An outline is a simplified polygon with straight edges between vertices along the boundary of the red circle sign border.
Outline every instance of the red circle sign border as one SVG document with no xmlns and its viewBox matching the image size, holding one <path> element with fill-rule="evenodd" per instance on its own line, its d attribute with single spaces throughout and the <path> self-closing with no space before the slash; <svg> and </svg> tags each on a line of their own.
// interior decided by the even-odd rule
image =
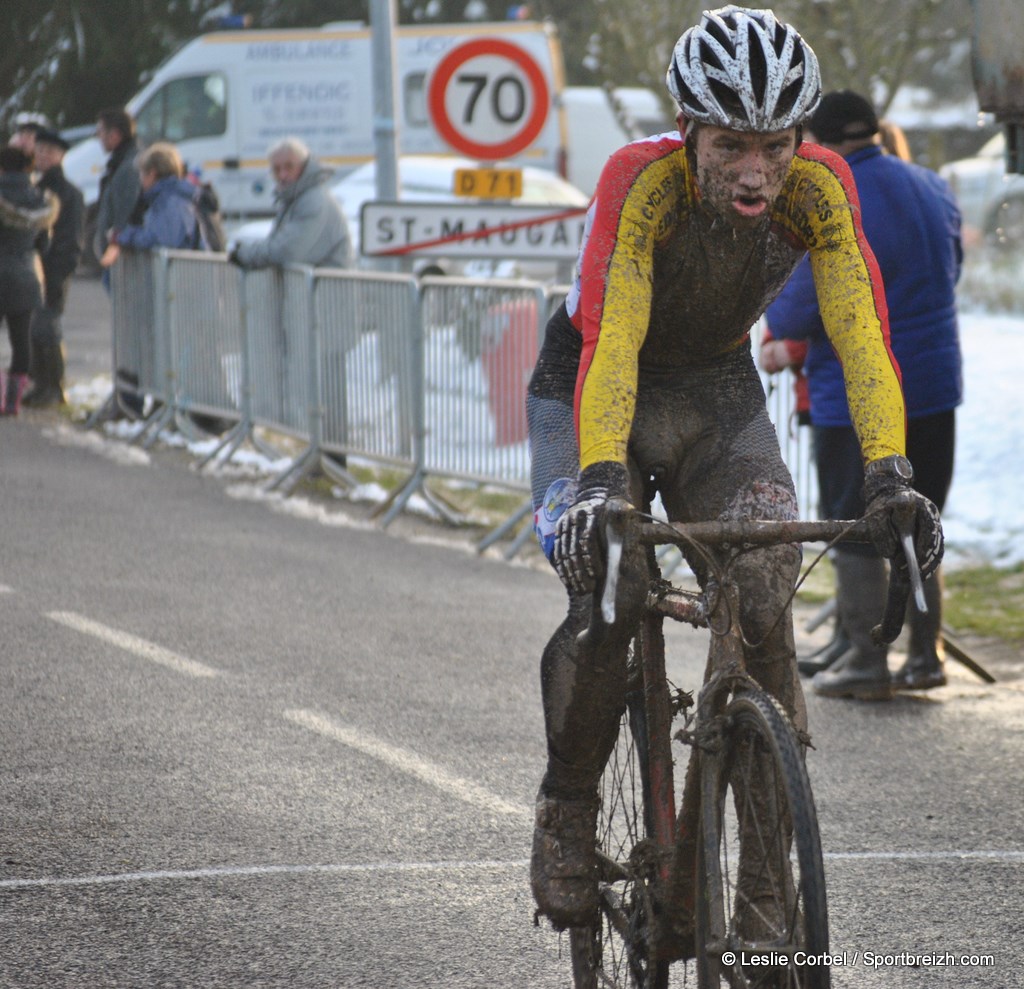
<svg viewBox="0 0 1024 989">
<path fill-rule="evenodd" d="M 447 54 L 438 65 L 431 79 L 428 92 L 428 106 L 432 120 L 445 141 L 457 151 L 480 159 L 491 160 L 515 156 L 529 147 L 541 132 L 547 119 L 550 103 L 547 83 L 538 64 L 525 50 L 509 42 L 493 38 L 483 38 L 464 43 Z M 468 60 L 482 55 L 499 55 L 514 61 L 526 74 L 534 90 L 536 106 L 521 132 L 512 138 L 498 144 L 482 144 L 466 138 L 456 130 L 448 119 L 444 103 L 444 97 L 448 83 L 458 68 Z"/>
</svg>

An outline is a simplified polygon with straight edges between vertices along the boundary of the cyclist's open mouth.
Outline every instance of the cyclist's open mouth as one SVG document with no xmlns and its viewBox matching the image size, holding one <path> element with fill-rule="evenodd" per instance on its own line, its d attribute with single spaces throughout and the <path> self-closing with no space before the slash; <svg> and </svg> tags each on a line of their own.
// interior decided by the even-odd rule
<svg viewBox="0 0 1024 989">
<path fill-rule="evenodd" d="M 768 206 L 768 202 L 764 197 L 756 196 L 736 196 L 733 200 L 733 207 L 741 216 L 753 218 L 762 215 Z"/>
</svg>

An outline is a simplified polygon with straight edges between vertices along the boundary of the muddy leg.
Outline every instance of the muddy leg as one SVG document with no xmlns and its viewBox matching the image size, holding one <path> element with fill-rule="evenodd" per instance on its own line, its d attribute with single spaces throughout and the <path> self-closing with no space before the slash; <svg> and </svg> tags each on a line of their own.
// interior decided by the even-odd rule
<svg viewBox="0 0 1024 989">
<path fill-rule="evenodd" d="M 598 783 L 616 739 L 620 719 L 625 703 L 628 647 L 643 611 L 648 582 L 646 568 L 638 568 L 632 553 L 621 576 L 616 605 L 618 621 L 594 642 L 580 643 L 579 635 L 592 621 L 592 595 L 570 599 L 569 614 L 549 642 L 542 659 L 542 690 L 548 742 L 548 766 L 538 794 L 531 869 L 532 886 L 539 912 L 548 916 L 556 928 L 584 926 L 594 921 L 597 909 L 596 821 L 598 809 Z"/>
<path fill-rule="evenodd" d="M 745 655 L 748 671 L 764 690 L 779 702 L 798 730 L 805 731 L 807 727 L 806 706 L 797 670 L 791 605 L 787 604 L 799 574 L 801 555 L 799 548 L 794 546 L 780 546 L 748 553 L 735 564 L 734 573 L 741 589 L 741 622 L 746 642 Z"/>
</svg>

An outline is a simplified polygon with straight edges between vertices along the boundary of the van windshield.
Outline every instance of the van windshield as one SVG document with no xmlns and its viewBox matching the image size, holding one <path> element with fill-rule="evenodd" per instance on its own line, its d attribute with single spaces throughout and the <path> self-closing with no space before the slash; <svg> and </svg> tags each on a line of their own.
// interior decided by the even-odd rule
<svg viewBox="0 0 1024 989">
<path fill-rule="evenodd" d="M 145 145 L 161 140 L 177 143 L 184 140 L 219 136 L 225 132 L 227 123 L 226 101 L 227 97 L 226 79 L 220 72 L 206 75 L 187 76 L 171 80 L 155 92 L 138 112 L 136 120 L 138 135 Z"/>
</svg>

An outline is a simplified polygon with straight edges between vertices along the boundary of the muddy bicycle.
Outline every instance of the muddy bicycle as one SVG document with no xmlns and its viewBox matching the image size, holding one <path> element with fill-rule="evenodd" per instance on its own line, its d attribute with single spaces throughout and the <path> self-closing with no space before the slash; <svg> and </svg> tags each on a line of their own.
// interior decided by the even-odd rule
<svg viewBox="0 0 1024 989">
<path fill-rule="evenodd" d="M 739 617 L 740 591 L 730 576 L 730 564 L 750 548 L 786 543 L 869 541 L 866 522 L 735 521 L 671 524 L 634 509 L 624 502 L 609 502 L 606 526 L 609 574 L 595 601 L 589 636 L 614 623 L 616 577 L 625 547 L 641 546 L 652 575 L 647 605 L 629 660 L 626 703 L 616 745 L 602 776 L 598 840 L 600 916 L 592 926 L 570 929 L 569 939 L 576 988 L 667 989 L 671 963 L 685 961 L 686 984 L 708 989 L 722 987 L 826 989 L 831 985 L 825 880 L 815 807 L 803 757 L 809 740 L 746 672 Z M 704 682 L 697 698 L 671 685 L 666 676 L 663 622 L 666 617 L 712 631 Z M 912 519 L 896 517 L 908 565 L 893 569 L 886 614 L 874 634 L 890 643 L 899 635 L 910 591 L 923 611 L 924 598 L 909 531 Z M 702 593 L 686 590 L 661 578 L 654 549 L 670 543 L 704 558 L 711 574 Z M 672 737 L 691 749 L 677 810 Z"/>
</svg>

